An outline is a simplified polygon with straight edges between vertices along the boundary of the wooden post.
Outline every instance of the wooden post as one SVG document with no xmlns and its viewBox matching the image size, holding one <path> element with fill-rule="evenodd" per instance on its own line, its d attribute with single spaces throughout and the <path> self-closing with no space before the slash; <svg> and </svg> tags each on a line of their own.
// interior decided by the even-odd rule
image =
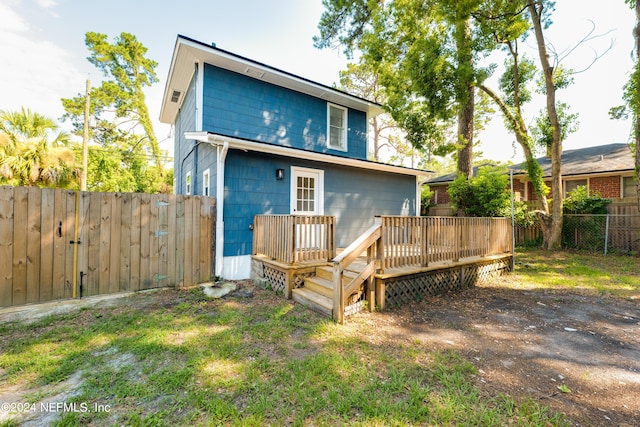
<svg viewBox="0 0 640 427">
<path fill-rule="evenodd" d="M 376 279 L 376 302 L 380 310 L 384 310 L 385 306 L 385 296 L 386 286 L 383 280 L 381 279 Z"/>
<path fill-rule="evenodd" d="M 14 216 L 13 214 L 14 204 L 13 200 L 14 196 L 14 188 L 7 186 L 0 186 L 0 236 L 4 236 L 0 240 L 0 307 L 7 307 L 12 305 L 13 287 L 13 242 L 15 238 L 13 227 Z"/>
<path fill-rule="evenodd" d="M 336 322 L 342 324 L 344 321 L 344 300 L 343 296 L 342 275 L 342 270 L 340 262 L 336 262 L 333 266 L 333 308 L 332 312 L 333 318 Z"/>
</svg>

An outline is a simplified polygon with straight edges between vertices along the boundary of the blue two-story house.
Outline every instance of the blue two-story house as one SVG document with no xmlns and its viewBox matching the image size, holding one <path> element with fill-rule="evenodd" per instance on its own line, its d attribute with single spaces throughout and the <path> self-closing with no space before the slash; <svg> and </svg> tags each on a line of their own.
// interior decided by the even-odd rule
<svg viewBox="0 0 640 427">
<path fill-rule="evenodd" d="M 367 161 L 367 138 L 368 120 L 383 111 L 380 105 L 184 36 L 178 35 L 165 89 L 160 118 L 162 122 L 173 125 L 175 138 L 174 158 L 175 190 L 178 194 L 206 195 L 215 197 L 217 208 L 216 235 L 216 275 L 230 279 L 242 279 L 250 277 L 252 245 L 252 221 L 256 214 L 334 215 L 336 219 L 337 247 L 346 247 L 374 222 L 374 215 L 416 215 L 419 210 L 419 183 L 428 172 Z"/>
</svg>

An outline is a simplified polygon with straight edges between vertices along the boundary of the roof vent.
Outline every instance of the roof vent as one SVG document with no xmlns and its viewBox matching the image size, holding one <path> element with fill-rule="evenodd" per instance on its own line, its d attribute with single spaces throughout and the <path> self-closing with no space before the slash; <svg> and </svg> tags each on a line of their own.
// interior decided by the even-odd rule
<svg viewBox="0 0 640 427">
<path fill-rule="evenodd" d="M 255 69 L 248 67 L 245 70 L 245 74 L 255 78 L 261 79 L 264 77 L 265 73 Z"/>
<path fill-rule="evenodd" d="M 181 93 L 180 91 L 174 90 L 172 93 L 171 98 L 171 102 L 176 103 L 177 103 L 180 97 Z"/>
</svg>

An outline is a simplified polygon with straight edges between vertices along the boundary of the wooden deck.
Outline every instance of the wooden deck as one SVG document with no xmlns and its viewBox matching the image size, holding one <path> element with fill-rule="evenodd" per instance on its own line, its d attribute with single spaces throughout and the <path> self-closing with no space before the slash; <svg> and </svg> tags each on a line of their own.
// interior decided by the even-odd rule
<svg viewBox="0 0 640 427">
<path fill-rule="evenodd" d="M 407 266 L 387 269 L 374 275 L 374 286 L 367 295 L 367 289 L 363 289 L 346 303 L 345 312 L 349 315 L 363 310 L 376 308 L 380 310 L 416 301 L 428 295 L 436 295 L 470 287 L 512 270 L 512 254 L 507 253 L 497 255 L 468 257 L 454 262 L 439 262 L 425 267 Z M 253 261 L 254 279 L 258 278 L 273 289 L 283 294 L 286 298 L 291 299 L 329 317 L 333 316 L 333 302 L 332 297 L 334 290 L 332 279 L 333 271 L 331 264 L 324 262 L 307 262 L 294 265 L 283 263 L 259 256 L 254 256 Z M 345 273 L 346 279 L 352 279 L 366 268 L 366 259 L 358 258 Z"/>
<path fill-rule="evenodd" d="M 371 309 L 404 304 L 422 297 L 467 287 L 512 270 L 512 234 L 510 224 L 505 218 L 445 218 L 423 217 L 376 217 L 375 224 L 350 245 L 342 250 L 322 247 L 314 248 L 314 254 L 334 253 L 331 259 L 320 257 L 313 259 L 305 256 L 285 254 L 286 260 L 255 251 L 252 262 L 252 277 L 284 295 L 342 323 L 344 317 L 367 308 Z M 279 226 L 278 231 L 290 230 L 294 236 L 285 236 L 286 241 L 296 242 L 296 226 L 289 225 L 285 228 Z M 333 224 L 333 221 L 313 219 L 305 224 Z M 304 252 L 305 248 L 293 243 L 290 247 Z M 276 242 L 276 238 L 272 235 L 269 240 Z M 327 238 L 315 240 L 330 242 Z M 291 262 L 294 258 L 302 261 Z"/>
</svg>

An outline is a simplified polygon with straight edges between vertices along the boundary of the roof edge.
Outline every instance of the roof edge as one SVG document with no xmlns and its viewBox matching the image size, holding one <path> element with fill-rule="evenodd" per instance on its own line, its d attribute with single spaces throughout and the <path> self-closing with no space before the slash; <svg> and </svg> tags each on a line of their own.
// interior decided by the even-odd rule
<svg viewBox="0 0 640 427">
<path fill-rule="evenodd" d="M 433 175 L 434 171 L 423 170 L 359 159 L 345 157 L 328 153 L 321 153 L 314 151 L 295 148 L 265 142 L 239 138 L 210 132 L 203 131 L 201 132 L 184 132 L 185 138 L 215 145 L 219 145 L 229 142 L 229 148 L 260 152 L 310 160 L 341 165 L 401 174 L 419 177 L 427 177 Z"/>
</svg>

